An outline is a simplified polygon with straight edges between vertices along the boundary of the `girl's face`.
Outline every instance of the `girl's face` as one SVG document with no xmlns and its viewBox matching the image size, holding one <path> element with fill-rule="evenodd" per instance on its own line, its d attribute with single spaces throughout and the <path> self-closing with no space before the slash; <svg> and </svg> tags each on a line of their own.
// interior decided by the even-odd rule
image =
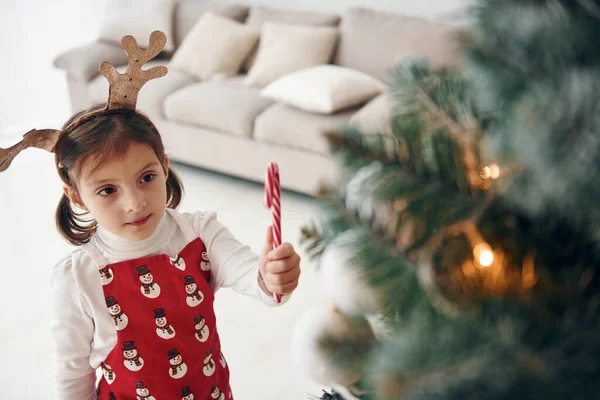
<svg viewBox="0 0 600 400">
<path fill-rule="evenodd" d="M 160 161 L 150 146 L 139 143 L 132 143 L 123 158 L 109 161 L 104 163 L 92 170 L 95 164 L 93 159 L 85 161 L 82 166 L 77 183 L 79 191 L 75 192 L 72 188 L 65 186 L 65 192 L 72 202 L 80 208 L 89 211 L 100 226 L 114 234 L 130 240 L 144 240 L 152 235 L 165 211 L 167 199 L 166 183 L 168 167 L 168 159 Z"/>
</svg>

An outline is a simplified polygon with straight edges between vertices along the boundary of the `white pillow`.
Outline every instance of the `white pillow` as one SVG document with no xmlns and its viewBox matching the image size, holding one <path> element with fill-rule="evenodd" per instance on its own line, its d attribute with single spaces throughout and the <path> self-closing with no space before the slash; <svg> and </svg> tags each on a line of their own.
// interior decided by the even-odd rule
<svg viewBox="0 0 600 400">
<path fill-rule="evenodd" d="M 339 33 L 337 27 L 323 27 L 270 23 L 264 23 L 261 30 L 258 52 L 255 61 L 246 78 L 245 83 L 250 86 L 264 86 L 289 73 L 317 65 L 329 63 L 338 40 Z"/>
<path fill-rule="evenodd" d="M 166 34 L 167 40 L 164 51 L 169 52 L 174 51 L 173 16 L 175 0 L 107 0 L 105 8 L 105 13 L 103 22 L 101 26 L 99 38 L 103 41 L 120 45 L 122 37 L 127 35 L 131 35 L 137 40 L 139 48 L 148 48 L 150 34 L 155 30 L 159 30 Z"/>
<path fill-rule="evenodd" d="M 246 59 L 258 41 L 260 33 L 255 29 L 233 20 L 210 12 L 205 12 L 185 38 L 173 56 L 170 65 L 175 69 L 181 70 L 202 80 L 218 77 L 230 76 L 238 73 Z"/>
<path fill-rule="evenodd" d="M 393 101 L 389 92 L 384 92 L 373 99 L 352 116 L 350 120 L 350 124 L 353 125 L 366 134 L 392 134 L 393 131 L 392 124 L 394 109 Z"/>
<path fill-rule="evenodd" d="M 261 95 L 306 111 L 325 114 L 330 114 L 342 109 L 366 103 L 379 94 L 385 89 L 385 85 L 379 80 L 361 72 L 344 67 L 333 65 L 320 65 L 283 76 L 263 89 Z"/>
</svg>

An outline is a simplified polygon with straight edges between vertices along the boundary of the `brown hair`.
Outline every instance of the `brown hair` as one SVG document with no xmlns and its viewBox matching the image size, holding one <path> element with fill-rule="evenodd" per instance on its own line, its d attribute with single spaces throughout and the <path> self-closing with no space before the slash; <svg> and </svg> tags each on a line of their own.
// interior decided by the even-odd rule
<svg viewBox="0 0 600 400">
<path fill-rule="evenodd" d="M 54 149 L 56 166 L 61 180 L 76 191 L 76 179 L 79 175 L 82 164 L 88 159 L 93 158 L 96 168 L 105 161 L 125 154 L 131 142 L 135 142 L 149 145 L 155 153 L 158 159 L 162 162 L 165 158 L 164 147 L 159 132 L 149 118 L 138 111 L 121 109 L 102 111 L 106 105 L 99 105 L 74 115 L 62 127 L 63 132 Z M 57 228 L 62 236 L 73 245 L 81 245 L 88 242 L 97 229 L 97 222 L 90 217 L 88 212 L 78 212 L 74 210 L 68 197 L 63 193 L 56 210 L 56 222 Z M 167 188 L 167 207 L 175 209 L 179 204 L 183 194 L 183 186 L 180 180 L 173 170 L 169 168 L 166 184 Z"/>
</svg>

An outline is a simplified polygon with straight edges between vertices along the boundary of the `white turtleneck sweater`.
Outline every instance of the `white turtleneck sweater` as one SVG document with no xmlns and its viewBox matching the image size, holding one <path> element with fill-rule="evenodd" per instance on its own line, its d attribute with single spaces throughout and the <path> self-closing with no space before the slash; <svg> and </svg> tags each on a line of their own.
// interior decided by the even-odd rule
<svg viewBox="0 0 600 400">
<path fill-rule="evenodd" d="M 53 311 L 51 329 L 54 341 L 54 356 L 56 380 L 56 400 L 93 400 L 95 396 L 96 371 L 117 343 L 117 335 L 112 318 L 107 310 L 97 266 L 84 249 L 77 249 L 58 263 L 54 269 L 51 281 L 53 292 Z M 277 305 L 269 294 L 258 274 L 258 256 L 234 238 L 230 231 L 217 220 L 215 213 L 203 212 L 189 214 L 167 209 L 152 236 L 142 241 L 133 241 L 125 239 L 99 228 L 89 243 L 100 251 L 109 264 L 158 254 L 177 255 L 188 243 L 176 220 L 189 222 L 196 233 L 206 245 L 211 265 L 212 280 L 210 284 L 214 292 L 223 287 L 229 287 L 237 292 L 254 298 L 269 306 Z M 288 300 L 290 296 L 284 296 L 280 304 Z"/>
</svg>

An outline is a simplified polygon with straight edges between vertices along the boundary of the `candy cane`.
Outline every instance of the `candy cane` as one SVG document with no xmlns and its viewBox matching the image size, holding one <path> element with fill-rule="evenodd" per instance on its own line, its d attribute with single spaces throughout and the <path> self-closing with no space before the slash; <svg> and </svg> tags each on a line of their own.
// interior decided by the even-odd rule
<svg viewBox="0 0 600 400">
<path fill-rule="evenodd" d="M 272 210 L 272 226 L 273 248 L 277 248 L 281 243 L 281 214 L 280 191 L 280 182 L 278 165 L 275 163 L 269 163 L 266 173 L 264 192 L 265 193 L 264 204 L 265 208 Z M 276 303 L 280 303 L 281 299 L 279 295 L 274 293 L 273 298 Z"/>
</svg>

